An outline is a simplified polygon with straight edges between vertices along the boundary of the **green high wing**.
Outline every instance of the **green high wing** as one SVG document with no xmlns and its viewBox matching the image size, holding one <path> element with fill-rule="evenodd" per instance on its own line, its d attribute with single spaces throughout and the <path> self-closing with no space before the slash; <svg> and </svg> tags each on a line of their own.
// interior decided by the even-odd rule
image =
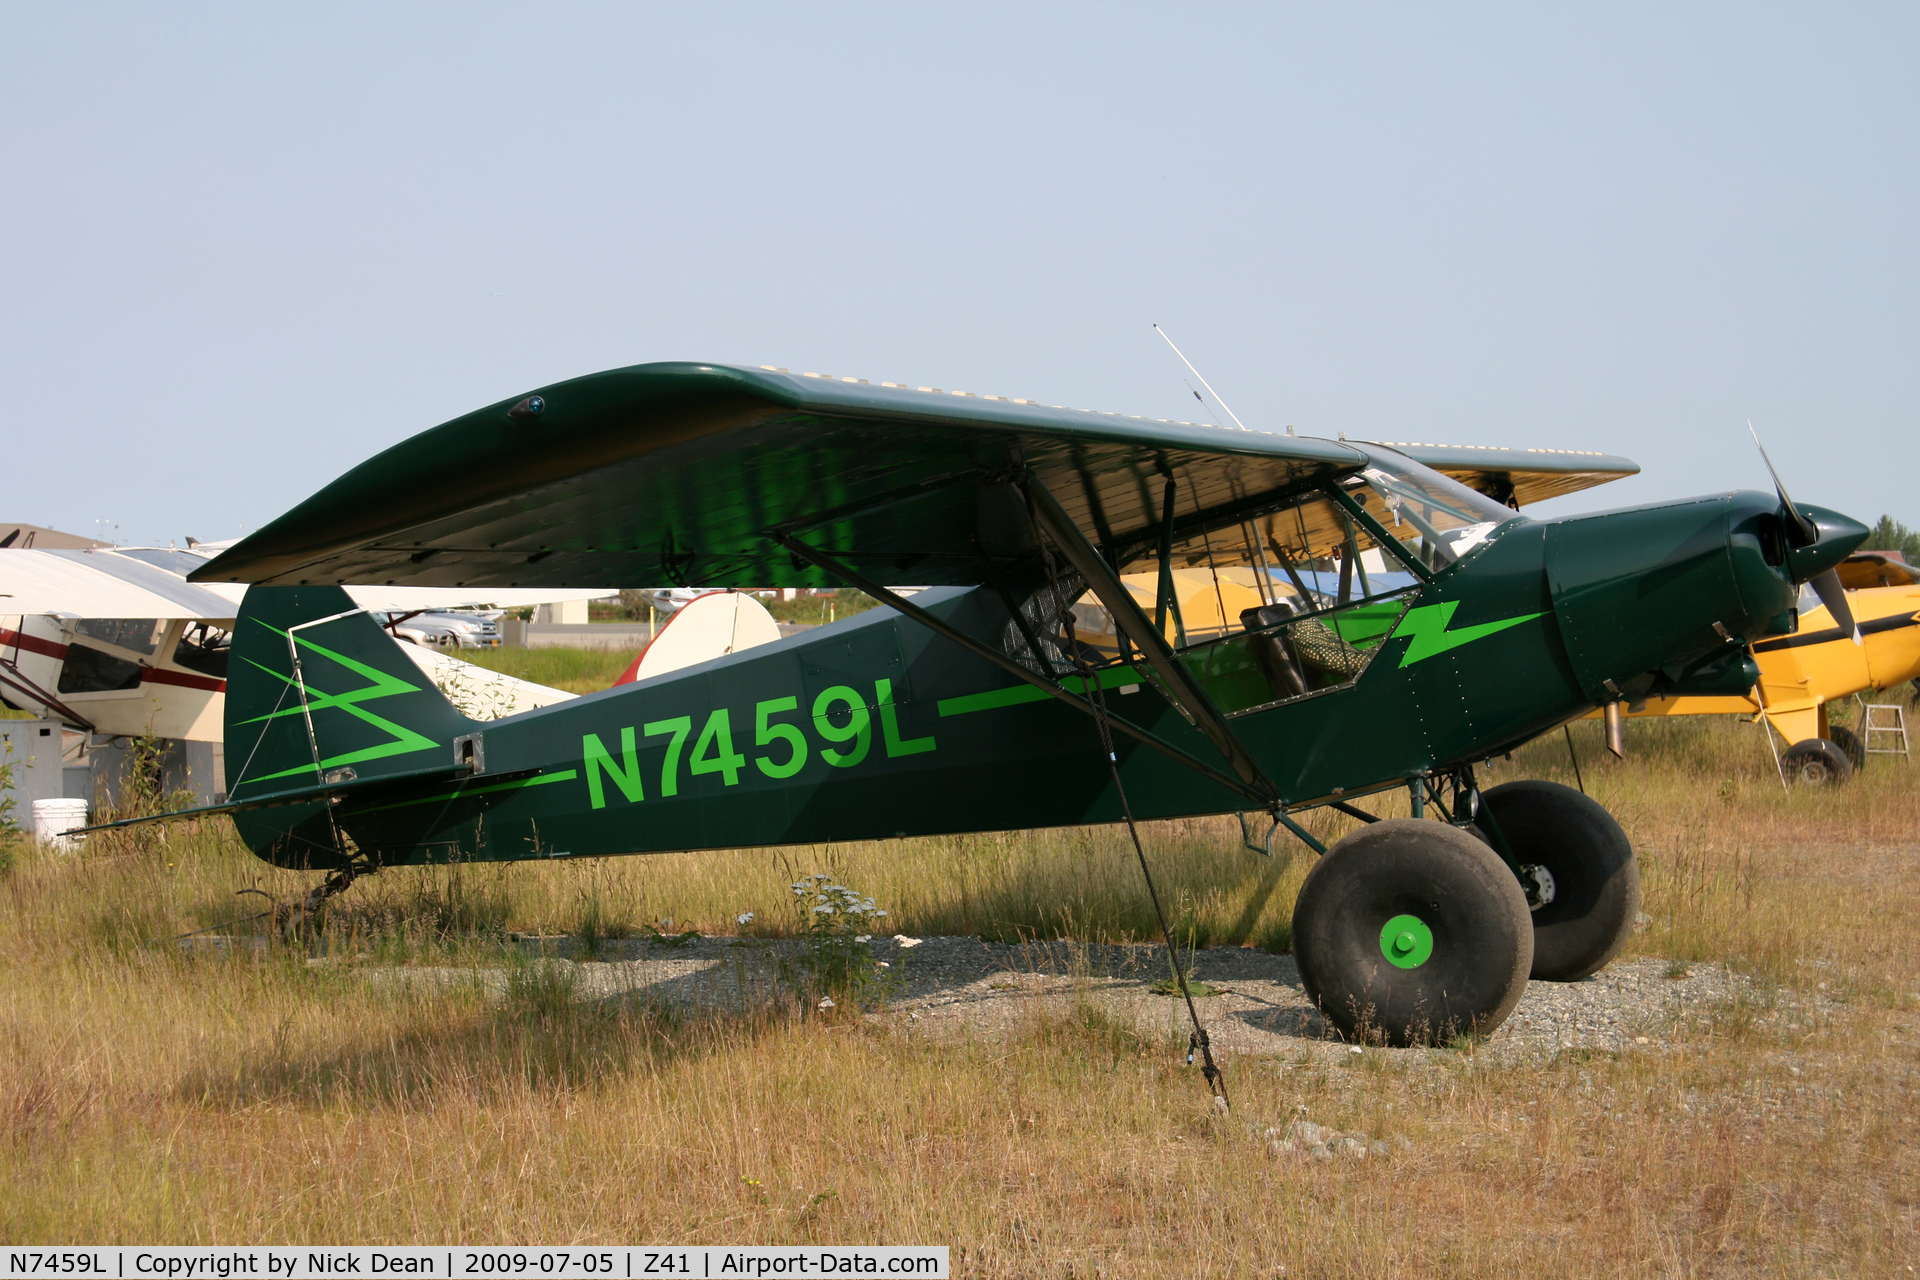
<svg viewBox="0 0 1920 1280">
<path fill-rule="evenodd" d="M 988 561 L 1031 554 L 1032 534 L 1019 498 L 981 482 L 1029 467 L 1108 557 L 1123 563 L 1158 539 L 1165 478 L 1178 478 L 1178 519 L 1191 526 L 1270 505 L 1273 496 L 1366 466 L 1363 449 L 1340 442 L 1044 405 L 1021 399 L 715 365 L 650 364 L 585 376 L 477 411 L 406 440 L 359 466 L 209 564 L 194 579 L 280 584 L 371 583 L 448 586 L 566 586 L 647 583 L 769 587 L 841 585 L 769 541 L 770 530 L 819 540 L 881 584 L 979 585 Z M 1637 471 L 1627 459 L 1587 455 L 1446 450 L 1442 467 L 1480 478 L 1482 492 L 1521 485 L 1526 502 L 1553 477 L 1557 493 Z"/>
</svg>

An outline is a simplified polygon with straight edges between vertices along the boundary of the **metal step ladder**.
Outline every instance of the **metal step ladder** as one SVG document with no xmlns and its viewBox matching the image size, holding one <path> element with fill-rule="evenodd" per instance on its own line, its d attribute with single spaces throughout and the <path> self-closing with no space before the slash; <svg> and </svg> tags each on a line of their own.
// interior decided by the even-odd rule
<svg viewBox="0 0 1920 1280">
<path fill-rule="evenodd" d="M 1863 716 L 1861 723 L 1865 750 L 1870 754 L 1898 754 L 1910 759 L 1909 739 L 1904 720 L 1904 708 L 1897 704 L 1862 704 Z M 1880 742 L 1888 745 L 1876 745 L 1876 735 Z"/>
</svg>

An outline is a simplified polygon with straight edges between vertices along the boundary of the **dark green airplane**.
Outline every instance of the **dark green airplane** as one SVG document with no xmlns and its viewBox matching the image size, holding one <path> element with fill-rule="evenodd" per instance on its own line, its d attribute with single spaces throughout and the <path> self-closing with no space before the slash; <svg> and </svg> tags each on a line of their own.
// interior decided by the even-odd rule
<svg viewBox="0 0 1920 1280">
<path fill-rule="evenodd" d="M 1339 442 L 1044 406 L 1027 401 L 722 365 L 650 364 L 586 376 L 439 425 L 360 465 L 193 576 L 251 583 L 233 639 L 227 708 L 228 811 L 251 849 L 276 865 L 332 870 L 332 885 L 381 866 L 809 843 L 1238 812 L 1263 814 L 1320 848 L 1289 815 L 1329 804 L 1370 823 L 1323 854 L 1304 884 L 1293 924 L 1306 989 L 1343 1032 L 1404 1043 L 1498 1026 L 1530 978 L 1576 980 L 1608 963 L 1632 928 L 1639 874 L 1620 826 L 1581 793 L 1540 781 L 1479 790 L 1473 767 L 1599 706 L 1662 692 L 1751 688 L 1749 641 L 1794 630 L 1796 586 L 1831 568 L 1867 536 L 1850 518 L 1752 491 L 1552 520 L 1526 519 L 1511 504 L 1635 470 L 1621 458 Z M 553 587 L 660 581 L 692 586 L 857 587 L 891 607 L 670 674 L 485 724 L 460 715 L 338 584 Z M 1424 820 L 1374 820 L 1357 800 L 1405 787 Z M 1212 585 L 1196 597 L 1174 588 L 1198 570 Z"/>
</svg>

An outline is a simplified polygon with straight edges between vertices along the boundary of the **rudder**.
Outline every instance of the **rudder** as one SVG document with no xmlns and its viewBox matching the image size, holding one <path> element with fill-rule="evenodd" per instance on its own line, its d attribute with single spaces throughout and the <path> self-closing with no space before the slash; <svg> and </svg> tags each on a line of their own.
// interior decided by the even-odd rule
<svg viewBox="0 0 1920 1280">
<path fill-rule="evenodd" d="M 358 610 L 346 592 L 334 586 L 253 587 L 246 593 L 233 637 L 226 694 L 225 747 L 229 799 L 237 801 L 454 764 L 454 739 L 476 727 L 452 705 L 369 614 Z"/>
</svg>

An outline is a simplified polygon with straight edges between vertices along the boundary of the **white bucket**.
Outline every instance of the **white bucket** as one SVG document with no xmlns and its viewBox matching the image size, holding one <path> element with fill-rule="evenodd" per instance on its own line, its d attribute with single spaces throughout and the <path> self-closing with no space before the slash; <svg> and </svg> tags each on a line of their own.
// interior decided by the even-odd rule
<svg viewBox="0 0 1920 1280">
<path fill-rule="evenodd" d="M 88 825 L 88 802 L 83 799 L 62 798 L 39 799 L 33 802 L 34 833 L 37 840 L 64 852 L 72 852 L 84 837 L 69 837 L 66 832 Z"/>
</svg>

